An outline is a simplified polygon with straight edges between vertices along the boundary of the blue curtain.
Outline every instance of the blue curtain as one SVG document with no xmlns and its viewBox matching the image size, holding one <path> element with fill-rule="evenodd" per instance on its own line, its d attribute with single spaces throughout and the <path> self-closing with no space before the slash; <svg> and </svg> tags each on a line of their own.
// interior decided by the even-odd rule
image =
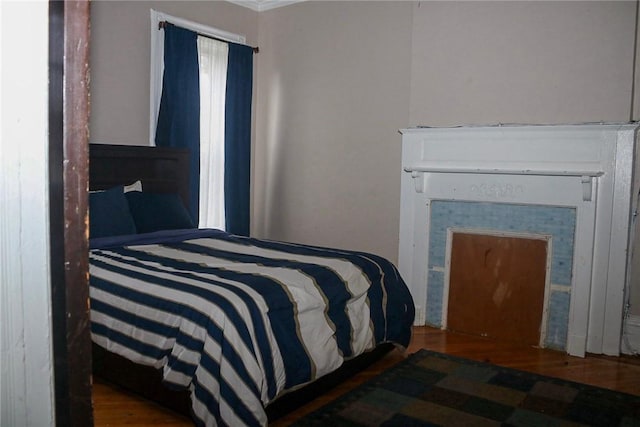
<svg viewBox="0 0 640 427">
<path fill-rule="evenodd" d="M 253 47 L 229 43 L 229 50 L 226 90 L 225 123 L 225 201 L 226 231 L 235 234 L 248 236 L 250 231 L 250 180 L 251 148 L 251 114 L 253 67 Z"/>
<path fill-rule="evenodd" d="M 197 33 L 171 25 L 167 25 L 164 30 L 164 68 L 162 92 L 155 141 L 157 146 L 186 148 L 190 150 L 190 199 L 187 207 L 195 223 L 198 224 L 199 198 L 200 140 L 200 108 Z"/>
</svg>

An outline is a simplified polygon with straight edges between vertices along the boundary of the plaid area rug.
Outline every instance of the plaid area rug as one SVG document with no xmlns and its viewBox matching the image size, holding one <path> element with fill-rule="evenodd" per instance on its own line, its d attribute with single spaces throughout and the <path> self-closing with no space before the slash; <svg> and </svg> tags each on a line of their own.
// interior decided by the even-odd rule
<svg viewBox="0 0 640 427">
<path fill-rule="evenodd" d="M 421 350 L 380 375 L 297 422 L 295 426 L 520 426 L 577 426 L 581 425 L 615 427 L 640 426 L 640 397 L 586 385 L 450 356 L 425 350 Z"/>
</svg>

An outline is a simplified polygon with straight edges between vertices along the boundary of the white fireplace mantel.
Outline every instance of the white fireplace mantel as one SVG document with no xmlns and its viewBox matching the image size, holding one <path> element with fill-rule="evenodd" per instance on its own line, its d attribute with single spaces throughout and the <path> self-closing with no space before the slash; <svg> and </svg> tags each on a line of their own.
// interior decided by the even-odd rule
<svg viewBox="0 0 640 427">
<path fill-rule="evenodd" d="M 566 349 L 569 354 L 582 356 L 587 352 L 619 355 L 624 289 L 626 285 L 632 199 L 637 198 L 637 185 L 634 180 L 635 143 L 638 126 L 634 124 L 586 124 L 582 125 L 461 127 L 451 128 L 415 128 L 403 130 L 399 268 L 411 291 L 417 306 L 416 324 L 424 324 L 424 311 L 427 303 L 429 240 L 429 206 L 433 200 L 453 200 L 571 207 L 576 209 L 576 225 L 570 295 L 569 321 Z"/>
</svg>

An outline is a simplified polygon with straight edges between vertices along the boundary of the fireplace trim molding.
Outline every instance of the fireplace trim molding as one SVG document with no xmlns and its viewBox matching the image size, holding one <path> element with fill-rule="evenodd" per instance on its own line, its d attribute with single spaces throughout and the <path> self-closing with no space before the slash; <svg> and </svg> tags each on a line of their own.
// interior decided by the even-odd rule
<svg viewBox="0 0 640 427">
<path fill-rule="evenodd" d="M 413 295 L 417 309 L 416 324 L 425 324 L 428 278 L 429 205 L 432 200 L 451 200 L 545 205 L 575 207 L 577 212 L 568 331 L 566 350 L 571 355 L 584 356 L 586 352 L 613 355 L 620 354 L 624 289 L 627 283 L 627 271 L 630 236 L 631 207 L 637 199 L 638 184 L 633 172 L 638 124 L 583 124 L 579 125 L 546 125 L 480 126 L 445 128 L 415 128 L 402 130 L 402 158 L 399 268 Z"/>
</svg>

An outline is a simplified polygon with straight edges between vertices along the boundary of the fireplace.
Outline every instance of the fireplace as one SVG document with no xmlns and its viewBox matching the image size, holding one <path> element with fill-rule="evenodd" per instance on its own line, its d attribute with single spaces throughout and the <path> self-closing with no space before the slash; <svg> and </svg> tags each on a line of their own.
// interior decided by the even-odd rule
<svg viewBox="0 0 640 427">
<path fill-rule="evenodd" d="M 584 356 L 585 352 L 619 355 L 624 289 L 626 285 L 632 199 L 637 193 L 633 171 L 637 125 L 592 124 L 558 126 L 506 126 L 439 128 L 417 128 L 403 130 L 399 268 L 411 291 L 416 305 L 416 324 L 447 328 L 447 312 L 458 310 L 448 306 L 451 280 L 451 245 L 455 233 L 461 233 L 519 238 L 527 237 L 546 241 L 547 249 L 542 299 L 539 342 L 541 346 L 564 350 L 573 355 Z M 526 262 L 504 255 L 512 263 Z"/>
</svg>

